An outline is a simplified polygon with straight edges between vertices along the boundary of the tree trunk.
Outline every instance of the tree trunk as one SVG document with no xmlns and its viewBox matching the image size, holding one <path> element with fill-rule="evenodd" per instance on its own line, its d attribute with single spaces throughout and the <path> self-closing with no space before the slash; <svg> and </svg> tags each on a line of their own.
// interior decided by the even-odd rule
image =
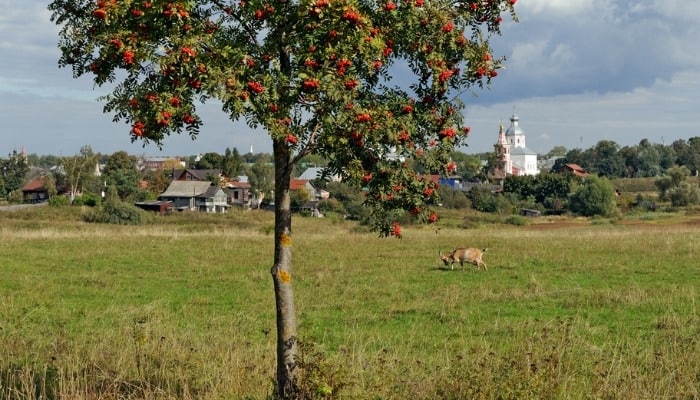
<svg viewBox="0 0 700 400">
<path fill-rule="evenodd" d="M 296 391 L 296 366 L 297 344 L 295 311 L 292 281 L 292 256 L 290 184 L 292 165 L 290 164 L 291 156 L 290 150 L 284 142 L 274 141 L 273 145 L 275 168 L 275 229 L 274 264 L 271 269 L 274 286 L 276 306 L 277 350 L 276 395 L 277 399 L 293 399 Z"/>
</svg>

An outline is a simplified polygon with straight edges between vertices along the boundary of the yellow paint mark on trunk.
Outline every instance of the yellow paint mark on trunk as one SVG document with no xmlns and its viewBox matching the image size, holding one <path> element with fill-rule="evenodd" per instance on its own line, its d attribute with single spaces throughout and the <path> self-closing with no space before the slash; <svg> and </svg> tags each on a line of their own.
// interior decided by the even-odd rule
<svg viewBox="0 0 700 400">
<path fill-rule="evenodd" d="M 291 236 L 290 236 L 286 233 L 282 235 L 280 241 L 281 245 L 285 247 L 291 247 L 292 243 L 292 241 Z"/>
<path fill-rule="evenodd" d="M 284 283 L 289 283 L 291 280 L 291 275 L 290 273 L 286 271 L 285 271 L 282 270 L 278 271 L 277 275 L 280 281 Z"/>
</svg>

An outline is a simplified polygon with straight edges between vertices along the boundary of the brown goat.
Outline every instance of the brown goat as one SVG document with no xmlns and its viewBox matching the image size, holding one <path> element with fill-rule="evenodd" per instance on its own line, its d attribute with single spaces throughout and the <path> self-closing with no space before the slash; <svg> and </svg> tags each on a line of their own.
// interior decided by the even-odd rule
<svg viewBox="0 0 700 400">
<path fill-rule="evenodd" d="M 485 263 L 483 262 L 482 257 L 487 250 L 486 247 L 482 250 L 475 248 L 457 248 L 444 256 L 441 251 L 439 252 L 440 258 L 446 266 L 450 264 L 452 271 L 454 268 L 454 262 L 459 262 L 463 269 L 465 261 L 474 265 L 478 268 L 483 268 L 484 270 L 488 270 Z"/>
</svg>

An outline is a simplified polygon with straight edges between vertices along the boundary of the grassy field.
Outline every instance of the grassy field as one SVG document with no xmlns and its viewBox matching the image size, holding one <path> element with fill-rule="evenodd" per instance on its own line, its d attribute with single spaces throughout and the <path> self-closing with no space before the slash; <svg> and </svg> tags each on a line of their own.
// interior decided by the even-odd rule
<svg viewBox="0 0 700 400">
<path fill-rule="evenodd" d="M 620 220 L 539 219 L 526 226 L 484 224 L 472 229 L 458 229 L 459 214 L 437 227 L 406 227 L 404 239 L 380 239 L 353 223 L 331 219 L 294 219 L 294 272 L 304 390 L 314 398 L 371 399 L 700 399 L 700 320 L 696 304 L 700 282 L 700 218 L 651 213 Z M 172 215 L 140 228 L 80 223 L 79 209 L 43 208 L 0 214 L 0 399 L 267 399 L 271 395 L 274 366 L 274 300 L 269 269 L 272 262 L 272 213 L 263 212 L 235 212 L 225 215 Z M 437 253 L 457 246 L 489 248 L 484 258 L 490 270 L 443 268 Z"/>
</svg>

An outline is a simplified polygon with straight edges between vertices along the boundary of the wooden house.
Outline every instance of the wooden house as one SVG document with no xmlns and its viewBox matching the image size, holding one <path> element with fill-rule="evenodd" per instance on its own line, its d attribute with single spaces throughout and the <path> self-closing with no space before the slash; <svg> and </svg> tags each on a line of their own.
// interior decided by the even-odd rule
<svg viewBox="0 0 700 400">
<path fill-rule="evenodd" d="M 179 181 L 212 181 L 212 178 L 216 178 L 217 181 L 221 182 L 224 178 L 222 170 L 218 169 L 184 169 L 182 170 L 173 170 L 173 175 L 171 179 Z"/>
<path fill-rule="evenodd" d="M 24 185 L 21 189 L 23 195 L 23 199 L 24 203 L 40 203 L 46 201 L 48 201 L 49 197 L 48 191 L 45 187 L 45 177 L 41 177 L 33 180 Z"/>
<path fill-rule="evenodd" d="M 227 195 L 229 204 L 247 208 L 252 207 L 255 196 L 251 196 L 251 184 L 246 180 L 237 180 L 235 181 L 229 181 L 223 189 Z"/>
<path fill-rule="evenodd" d="M 319 200 L 328 199 L 330 196 L 329 192 L 320 188 L 315 187 L 311 180 L 303 179 L 292 179 L 290 182 L 290 191 L 303 191 L 307 193 L 310 200 Z"/>
<path fill-rule="evenodd" d="M 229 206 L 226 193 L 218 186 L 214 185 L 208 181 L 186 181 L 174 180 L 164 192 L 158 198 L 164 201 L 171 201 L 175 210 L 186 210 L 216 213 L 225 213 Z"/>
<path fill-rule="evenodd" d="M 168 214 L 172 213 L 173 209 L 173 201 L 157 200 L 153 200 L 149 201 L 145 201 L 133 203 L 138 207 L 147 211 L 151 211 L 160 214 Z"/>
<path fill-rule="evenodd" d="M 586 171 L 582 167 L 577 164 L 571 163 L 567 163 L 569 164 L 565 164 L 562 170 L 570 173 L 576 176 L 583 177 L 587 175 Z"/>
</svg>

